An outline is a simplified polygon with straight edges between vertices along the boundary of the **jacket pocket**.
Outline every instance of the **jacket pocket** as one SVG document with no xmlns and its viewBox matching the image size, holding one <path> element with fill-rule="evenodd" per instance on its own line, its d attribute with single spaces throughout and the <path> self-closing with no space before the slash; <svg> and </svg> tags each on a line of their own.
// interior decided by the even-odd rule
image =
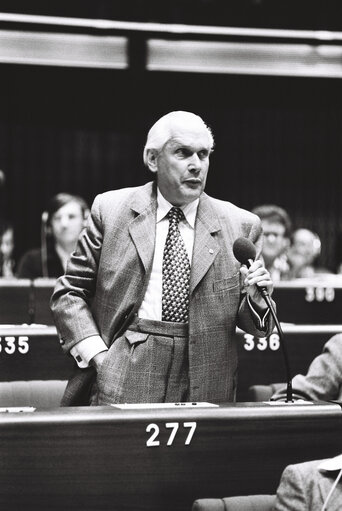
<svg viewBox="0 0 342 511">
<path fill-rule="evenodd" d="M 149 333 L 138 332 L 130 330 L 127 330 L 124 335 L 128 342 L 132 345 L 146 341 L 149 335 Z"/>
<path fill-rule="evenodd" d="M 145 343 L 150 334 L 149 333 L 137 332 L 138 331 L 127 330 L 124 335 L 126 339 L 131 346 L 131 355 L 138 344 Z"/>
<path fill-rule="evenodd" d="M 213 286 L 214 292 L 232 289 L 237 287 L 240 286 L 240 271 L 232 276 L 214 282 Z"/>
</svg>

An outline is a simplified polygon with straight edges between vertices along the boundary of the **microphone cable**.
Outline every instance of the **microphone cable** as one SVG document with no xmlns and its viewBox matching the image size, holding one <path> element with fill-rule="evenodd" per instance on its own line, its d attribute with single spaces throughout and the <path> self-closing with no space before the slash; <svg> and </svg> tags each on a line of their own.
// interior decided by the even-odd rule
<svg viewBox="0 0 342 511">
<path fill-rule="evenodd" d="M 48 214 L 47 210 L 42 213 L 41 222 L 41 248 L 42 270 L 42 276 L 48 278 L 49 276 L 47 260 L 48 260 L 47 236 L 48 235 L 47 230 Z"/>
<path fill-rule="evenodd" d="M 331 496 L 337 485 L 342 475 L 342 469 L 341 469 L 338 474 L 325 500 L 321 511 L 325 511 L 327 508 L 328 501 L 329 501 Z"/>
</svg>

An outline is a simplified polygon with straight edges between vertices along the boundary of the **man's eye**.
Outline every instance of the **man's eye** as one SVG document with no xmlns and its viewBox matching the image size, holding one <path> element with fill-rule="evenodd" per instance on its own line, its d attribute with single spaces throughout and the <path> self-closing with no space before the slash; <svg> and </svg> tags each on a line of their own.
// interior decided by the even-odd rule
<svg viewBox="0 0 342 511">
<path fill-rule="evenodd" d="M 187 150 L 183 148 L 179 148 L 176 152 L 176 154 L 182 157 L 186 157 L 188 152 L 187 151 Z"/>
<path fill-rule="evenodd" d="M 198 157 L 202 160 L 206 159 L 208 156 L 208 151 L 204 150 L 205 151 L 201 151 L 198 153 Z"/>
</svg>

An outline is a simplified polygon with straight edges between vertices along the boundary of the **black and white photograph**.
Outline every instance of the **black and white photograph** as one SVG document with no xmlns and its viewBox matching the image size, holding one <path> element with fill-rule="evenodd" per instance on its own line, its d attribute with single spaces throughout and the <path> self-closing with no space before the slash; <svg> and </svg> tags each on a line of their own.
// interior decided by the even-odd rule
<svg viewBox="0 0 342 511">
<path fill-rule="evenodd" d="M 0 0 L 0 510 L 14 511 L 342 511 L 342 162 L 342 20 L 339 0 L 53 0 Z"/>
</svg>

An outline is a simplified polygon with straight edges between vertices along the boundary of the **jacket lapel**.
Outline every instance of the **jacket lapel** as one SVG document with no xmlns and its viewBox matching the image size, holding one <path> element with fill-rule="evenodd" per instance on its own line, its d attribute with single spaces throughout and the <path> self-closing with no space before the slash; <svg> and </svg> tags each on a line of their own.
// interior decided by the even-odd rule
<svg viewBox="0 0 342 511">
<path fill-rule="evenodd" d="M 208 196 L 204 192 L 200 198 L 195 227 L 195 236 L 192 262 L 190 286 L 190 296 L 213 263 L 220 249 L 219 245 L 212 234 L 219 231 L 221 229 L 218 217 L 211 204 Z"/>
<path fill-rule="evenodd" d="M 148 272 L 152 265 L 155 242 L 156 210 L 157 207 L 155 187 L 153 183 L 149 183 L 134 196 L 131 204 L 131 208 L 136 216 L 130 224 L 129 229 L 130 234 L 139 256 L 143 264 L 145 271 Z"/>
</svg>

